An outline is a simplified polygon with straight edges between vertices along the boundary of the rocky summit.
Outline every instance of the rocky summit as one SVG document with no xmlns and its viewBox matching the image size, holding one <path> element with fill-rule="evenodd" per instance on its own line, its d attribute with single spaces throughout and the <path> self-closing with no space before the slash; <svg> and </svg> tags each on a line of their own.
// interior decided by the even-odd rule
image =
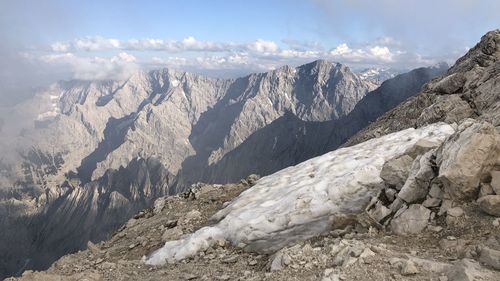
<svg viewBox="0 0 500 281">
<path fill-rule="evenodd" d="M 340 148 L 260 178 L 252 174 L 236 184 L 194 184 L 185 192 L 156 199 L 152 207 L 138 212 L 114 233 L 111 239 L 97 243 L 88 243 L 85 250 L 62 257 L 47 270 L 42 272 L 26 271 L 18 280 L 325 280 L 434 280 L 495 281 L 500 279 L 500 120 L 500 29 L 488 33 L 443 75 L 433 79 L 423 87 L 421 92 L 384 114 L 352 137 Z"/>
</svg>

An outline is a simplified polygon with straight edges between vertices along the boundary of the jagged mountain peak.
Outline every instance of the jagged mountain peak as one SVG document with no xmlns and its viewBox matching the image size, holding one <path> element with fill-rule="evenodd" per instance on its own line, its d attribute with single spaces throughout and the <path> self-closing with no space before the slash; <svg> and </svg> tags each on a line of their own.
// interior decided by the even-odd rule
<svg viewBox="0 0 500 281">
<path fill-rule="evenodd" d="M 450 68 L 448 73 L 451 74 L 457 72 L 463 72 L 471 70 L 475 66 L 485 67 L 490 65 L 500 59 L 500 28 L 495 30 L 491 31 L 482 36 L 480 42 L 468 51 L 466 55 L 457 60 L 455 64 Z"/>
</svg>

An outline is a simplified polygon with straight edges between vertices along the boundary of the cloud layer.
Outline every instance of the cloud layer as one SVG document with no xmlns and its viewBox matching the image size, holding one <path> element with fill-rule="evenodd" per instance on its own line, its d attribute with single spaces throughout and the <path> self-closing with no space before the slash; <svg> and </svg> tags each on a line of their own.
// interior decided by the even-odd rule
<svg viewBox="0 0 500 281">
<path fill-rule="evenodd" d="M 318 59 L 326 59 L 343 63 L 355 68 L 378 66 L 402 68 L 408 68 L 437 63 L 444 58 L 427 58 L 419 54 L 406 51 L 398 41 L 389 37 L 378 38 L 372 42 L 358 45 L 353 45 L 342 43 L 332 47 L 324 46 L 317 42 L 311 42 L 287 39 L 280 42 L 269 40 L 259 39 L 249 42 L 227 42 L 201 41 L 191 36 L 176 40 L 170 40 L 155 38 L 121 40 L 96 36 L 79 38 L 69 41 L 58 41 L 42 48 L 43 52 L 26 53 L 25 58 L 33 63 L 64 69 L 70 74 L 70 78 L 90 80 L 95 79 L 124 79 L 136 70 L 143 69 L 166 67 L 215 75 L 233 77 L 251 72 L 267 71 L 286 64 L 295 66 Z"/>
</svg>

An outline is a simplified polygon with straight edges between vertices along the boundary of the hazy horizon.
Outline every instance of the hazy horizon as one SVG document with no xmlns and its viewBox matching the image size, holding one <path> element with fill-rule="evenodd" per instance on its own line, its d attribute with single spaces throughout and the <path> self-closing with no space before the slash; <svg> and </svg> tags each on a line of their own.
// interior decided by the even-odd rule
<svg viewBox="0 0 500 281">
<path fill-rule="evenodd" d="M 477 42 L 483 34 L 499 26 L 500 21 L 496 13 L 500 8 L 500 3 L 492 0 L 478 2 L 469 0 L 432 2 L 428 1 L 347 1 L 335 0 L 234 2 L 230 1 L 190 1 L 174 2 L 152 1 L 93 1 L 77 2 L 54 0 L 41 2 L 22 0 L 0 2 L 0 39 L 4 42 L 0 47 L 0 54 L 3 60 L 0 70 L 0 105 L 13 103 L 33 94 L 33 88 L 47 85 L 55 81 L 77 79 L 90 80 L 122 79 L 139 70 L 168 68 L 198 73 L 214 77 L 233 78 L 251 73 L 268 71 L 284 65 L 296 66 L 319 59 L 325 59 L 345 64 L 356 70 L 368 67 L 385 67 L 405 69 L 431 65 L 443 61 L 451 64 Z"/>
</svg>

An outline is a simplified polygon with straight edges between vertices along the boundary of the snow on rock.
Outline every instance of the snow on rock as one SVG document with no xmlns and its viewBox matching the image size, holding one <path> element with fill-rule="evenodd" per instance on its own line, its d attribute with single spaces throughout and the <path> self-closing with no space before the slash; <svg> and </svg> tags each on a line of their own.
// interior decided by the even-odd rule
<svg viewBox="0 0 500 281">
<path fill-rule="evenodd" d="M 144 259 L 147 264 L 158 265 L 170 260 L 181 260 L 207 248 L 218 240 L 225 239 L 248 250 L 260 252 L 273 252 L 296 240 L 309 238 L 329 230 L 335 223 L 335 215 L 343 213 L 356 213 L 362 211 L 371 197 L 384 186 L 380 174 L 383 164 L 390 159 L 401 155 L 421 139 L 439 143 L 454 132 L 453 127 L 444 123 L 436 123 L 420 129 L 408 129 L 364 142 L 355 146 L 339 149 L 277 172 L 259 180 L 256 185 L 241 194 L 224 209 L 215 214 L 214 219 L 219 221 L 216 225 L 202 228 L 184 239 L 166 242 L 163 247 Z"/>
</svg>

